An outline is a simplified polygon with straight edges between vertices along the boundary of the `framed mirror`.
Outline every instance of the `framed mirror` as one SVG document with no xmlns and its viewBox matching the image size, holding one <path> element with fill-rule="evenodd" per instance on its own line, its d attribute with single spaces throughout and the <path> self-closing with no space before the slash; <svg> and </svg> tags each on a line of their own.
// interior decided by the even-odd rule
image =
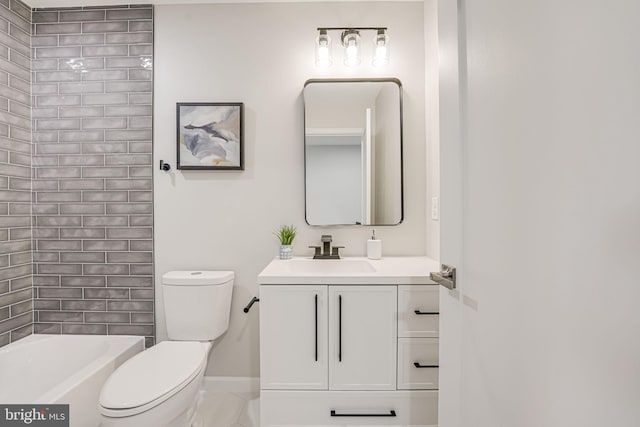
<svg viewBox="0 0 640 427">
<path fill-rule="evenodd" d="M 304 137 L 305 151 L 305 220 L 310 225 L 397 225 L 403 221 L 402 119 L 402 86 L 398 79 L 335 79 L 325 80 L 313 79 L 307 81 L 303 90 L 305 111 Z"/>
</svg>

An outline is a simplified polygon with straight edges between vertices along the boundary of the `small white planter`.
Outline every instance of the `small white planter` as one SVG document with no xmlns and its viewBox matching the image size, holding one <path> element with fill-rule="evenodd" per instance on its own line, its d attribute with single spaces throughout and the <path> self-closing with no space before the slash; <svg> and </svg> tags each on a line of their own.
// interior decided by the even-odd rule
<svg viewBox="0 0 640 427">
<path fill-rule="evenodd" d="M 292 245 L 280 245 L 279 253 L 279 257 L 281 260 L 285 260 L 293 258 L 292 257 Z"/>
</svg>

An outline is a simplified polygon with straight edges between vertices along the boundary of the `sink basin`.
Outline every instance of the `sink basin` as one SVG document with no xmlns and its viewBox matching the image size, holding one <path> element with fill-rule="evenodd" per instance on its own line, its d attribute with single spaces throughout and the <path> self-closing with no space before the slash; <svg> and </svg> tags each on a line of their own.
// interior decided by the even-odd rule
<svg viewBox="0 0 640 427">
<path fill-rule="evenodd" d="M 364 260 L 351 260 L 347 259 L 331 260 L 295 259 L 287 260 L 284 266 L 291 274 L 302 275 L 325 275 L 348 274 L 361 274 L 374 273 L 376 270 L 370 263 Z"/>
</svg>

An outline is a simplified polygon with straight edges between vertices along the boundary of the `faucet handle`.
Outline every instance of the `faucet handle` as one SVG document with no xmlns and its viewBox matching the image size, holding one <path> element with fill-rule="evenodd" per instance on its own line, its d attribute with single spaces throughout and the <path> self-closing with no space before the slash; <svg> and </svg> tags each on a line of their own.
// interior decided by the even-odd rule
<svg viewBox="0 0 640 427">
<path fill-rule="evenodd" d="M 332 240 L 332 235 L 322 235 L 321 237 L 321 241 L 324 242 L 331 242 Z"/>
<path fill-rule="evenodd" d="M 341 249 L 345 247 L 343 246 L 333 246 L 331 256 L 334 256 L 339 258 L 339 249 Z"/>
<path fill-rule="evenodd" d="M 314 257 L 319 257 L 321 254 L 321 246 L 309 246 L 309 248 L 313 248 L 315 250 Z"/>
</svg>

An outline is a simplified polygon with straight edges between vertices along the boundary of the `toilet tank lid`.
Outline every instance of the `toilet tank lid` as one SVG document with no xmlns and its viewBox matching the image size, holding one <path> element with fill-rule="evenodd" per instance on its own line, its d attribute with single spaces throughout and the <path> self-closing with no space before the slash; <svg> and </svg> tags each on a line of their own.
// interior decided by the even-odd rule
<svg viewBox="0 0 640 427">
<path fill-rule="evenodd" d="M 162 277 L 163 284 L 170 285 L 217 285 L 226 283 L 234 279 L 234 271 L 217 271 L 195 270 L 191 270 L 189 271 L 172 271 L 165 273 Z"/>
</svg>

